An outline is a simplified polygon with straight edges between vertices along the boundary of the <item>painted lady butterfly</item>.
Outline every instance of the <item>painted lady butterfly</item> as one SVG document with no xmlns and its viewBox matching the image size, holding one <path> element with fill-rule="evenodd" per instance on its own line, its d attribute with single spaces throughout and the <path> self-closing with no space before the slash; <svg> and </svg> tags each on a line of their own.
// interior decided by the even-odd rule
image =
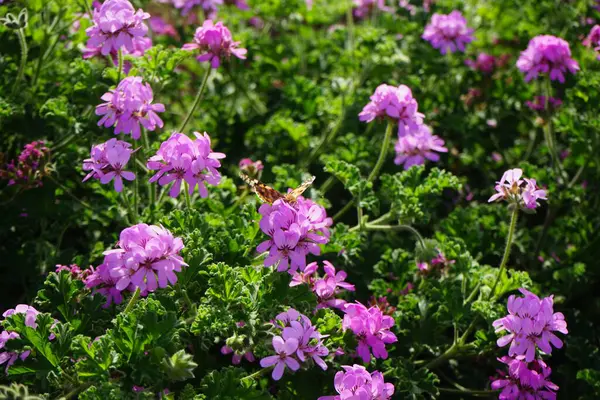
<svg viewBox="0 0 600 400">
<path fill-rule="evenodd" d="M 281 199 L 288 203 L 295 203 L 297 199 L 314 181 L 315 177 L 313 176 L 302 183 L 299 187 L 284 195 L 273 188 L 256 179 L 251 178 L 241 172 L 240 176 L 251 188 L 256 193 L 260 200 L 269 204 L 273 204 L 276 200 Z"/>
</svg>

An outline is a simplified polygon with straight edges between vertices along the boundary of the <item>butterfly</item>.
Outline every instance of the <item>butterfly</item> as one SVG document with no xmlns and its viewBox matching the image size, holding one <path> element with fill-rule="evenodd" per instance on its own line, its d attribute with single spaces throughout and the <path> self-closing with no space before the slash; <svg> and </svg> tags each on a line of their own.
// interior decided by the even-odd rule
<svg viewBox="0 0 600 400">
<path fill-rule="evenodd" d="M 282 199 L 288 203 L 295 203 L 297 199 L 314 181 L 315 177 L 313 176 L 305 181 L 298 187 L 285 195 L 271 187 L 256 179 L 251 178 L 240 172 L 240 178 L 246 182 L 257 195 L 261 201 L 272 205 L 277 200 Z"/>
</svg>

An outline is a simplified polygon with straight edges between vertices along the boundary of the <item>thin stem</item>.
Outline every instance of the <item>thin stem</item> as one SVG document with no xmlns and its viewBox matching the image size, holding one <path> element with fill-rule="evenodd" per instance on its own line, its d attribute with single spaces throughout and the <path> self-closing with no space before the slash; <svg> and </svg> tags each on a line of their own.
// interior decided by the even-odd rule
<svg viewBox="0 0 600 400">
<path fill-rule="evenodd" d="M 50 175 L 46 176 L 55 184 L 59 187 L 74 200 L 81 205 L 86 208 L 90 210 L 94 211 L 93 207 L 91 205 L 75 196 L 68 188 L 61 183 L 59 182 Z"/>
<path fill-rule="evenodd" d="M 149 199 L 150 219 L 153 223 L 154 219 L 154 212 L 156 204 L 156 192 L 155 187 L 153 184 L 146 181 L 147 188 Z M 146 154 L 150 154 L 151 148 L 150 150 L 150 145 L 147 132 L 146 130 L 142 128 L 142 137 L 144 148 Z"/>
<path fill-rule="evenodd" d="M 494 295 L 495 290 L 506 267 L 509 258 L 513 240 L 514 235 L 516 228 L 518 217 L 519 208 L 515 205 L 513 212 L 512 212 L 510 224 L 504 252 L 499 269 L 498 274 L 489 294 L 487 300 L 491 299 Z"/>
<path fill-rule="evenodd" d="M 189 184 L 186 182 L 184 190 L 185 192 L 185 196 L 186 206 L 188 210 L 192 210 L 192 206 L 191 197 L 189 191 Z"/>
<path fill-rule="evenodd" d="M 121 48 L 119 48 L 118 53 L 118 67 L 117 84 L 121 81 L 121 77 L 123 69 L 123 53 Z"/>
<path fill-rule="evenodd" d="M 412 233 L 416 236 L 418 241 L 422 248 L 426 246 L 423 238 L 417 230 L 411 226 L 407 225 L 374 225 L 371 223 L 369 224 L 365 224 L 364 227 L 365 230 L 380 231 L 386 231 L 403 230 L 408 231 Z M 359 229 L 360 225 L 358 225 L 350 229 L 350 231 L 355 231 L 353 230 Z"/>
<path fill-rule="evenodd" d="M 330 176 L 323 184 L 319 189 L 319 190 L 323 196 L 335 183 L 335 178 L 334 176 Z"/>
<path fill-rule="evenodd" d="M 347 40 L 347 49 L 351 52 L 354 48 L 354 33 L 353 6 L 353 2 L 349 1 L 349 6 L 346 11 L 346 22 L 348 35 Z"/>
<path fill-rule="evenodd" d="M 428 369 L 432 369 L 446 360 L 453 357 L 453 356 L 459 352 L 459 346 L 458 344 L 454 344 L 449 348 L 442 354 L 425 365 L 424 367 Z"/>
<path fill-rule="evenodd" d="M 89 15 L 91 20 L 92 18 L 93 20 L 93 12 L 88 2 L 88 0 L 83 0 L 83 3 L 86 11 Z"/>
<path fill-rule="evenodd" d="M 124 311 L 125 313 L 129 313 L 132 309 L 134 305 L 140 296 L 140 288 L 138 287 L 129 301 Z"/>
<path fill-rule="evenodd" d="M 250 375 L 244 376 L 246 377 L 241 378 L 241 381 L 249 379 L 253 379 L 260 376 L 268 370 L 269 369 L 263 368 Z"/>
<path fill-rule="evenodd" d="M 558 155 L 558 151 L 556 145 L 556 141 L 554 135 L 553 127 L 552 114 L 550 110 L 550 105 L 549 100 L 552 96 L 552 88 L 551 81 L 548 76 L 545 80 L 545 103 L 544 107 L 546 115 L 546 120 L 544 126 L 544 133 L 545 139 L 551 155 L 552 161 L 552 166 L 559 178 L 562 179 L 563 175 L 562 166 Z"/>
<path fill-rule="evenodd" d="M 392 133 L 392 129 L 394 125 L 393 122 L 389 121 L 386 130 L 379 157 L 375 166 L 371 172 L 367 180 L 370 182 L 374 181 L 377 177 L 381 168 L 382 167 L 388 152 L 390 142 L 391 142 Z"/>
<path fill-rule="evenodd" d="M 17 76 L 13 85 L 13 94 L 16 94 L 18 87 L 18 83 L 23 79 L 28 55 L 28 48 L 25 35 L 24 29 L 21 28 L 16 31 L 19 41 L 21 50 L 21 54 L 20 63 L 18 71 Z"/>
<path fill-rule="evenodd" d="M 209 66 L 206 72 L 200 87 L 197 93 L 192 106 L 182 124 L 179 129 L 179 132 L 183 133 L 185 128 L 189 122 L 192 117 L 202 98 L 203 93 L 205 89 L 208 79 L 212 70 L 213 69 Z"/>
<path fill-rule="evenodd" d="M 139 208 L 139 171 L 138 164 L 136 161 L 134 164 L 134 172 L 136 176 L 136 178 L 134 181 L 134 190 L 133 209 L 134 215 L 133 213 L 134 222 L 137 223 L 139 219 L 139 214 L 138 216 Z M 134 156 L 136 160 L 137 162 L 138 160 L 138 156 L 137 152 Z"/>
<path fill-rule="evenodd" d="M 349 210 L 353 207 L 354 203 L 354 199 L 353 199 L 345 205 L 340 211 L 333 216 L 333 220 L 336 221 L 337 221 Z"/>
</svg>

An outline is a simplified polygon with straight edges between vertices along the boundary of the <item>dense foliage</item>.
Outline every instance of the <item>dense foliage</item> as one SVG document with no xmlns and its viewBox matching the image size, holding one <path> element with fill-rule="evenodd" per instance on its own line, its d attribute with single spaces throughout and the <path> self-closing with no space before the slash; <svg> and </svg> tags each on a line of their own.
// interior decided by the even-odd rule
<svg viewBox="0 0 600 400">
<path fill-rule="evenodd" d="M 0 336 L 1 398 L 168 399 L 416 399 L 445 398 L 556 399 L 595 399 L 600 398 L 599 321 L 600 161 L 600 60 L 600 5 L 590 0 L 387 1 L 381 0 L 105 0 L 0 0 L 0 205 L 0 254 L 3 321 Z"/>
</svg>

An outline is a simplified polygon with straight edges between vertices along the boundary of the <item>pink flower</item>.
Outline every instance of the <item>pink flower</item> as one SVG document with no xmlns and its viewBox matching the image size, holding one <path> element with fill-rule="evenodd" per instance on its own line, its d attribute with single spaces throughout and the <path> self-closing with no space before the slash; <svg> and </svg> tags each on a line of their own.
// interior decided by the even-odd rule
<svg viewBox="0 0 600 400">
<path fill-rule="evenodd" d="M 490 74 L 494 71 L 496 64 L 496 58 L 493 56 L 483 52 L 478 54 L 476 60 L 466 60 L 465 64 L 474 70 L 479 71 L 485 74 Z"/>
<path fill-rule="evenodd" d="M 259 178 L 264 168 L 262 161 L 259 160 L 255 162 L 249 158 L 245 158 L 239 161 L 238 166 L 240 170 L 249 176 L 253 178 Z"/>
<path fill-rule="evenodd" d="M 345 282 L 347 275 L 344 271 L 336 271 L 334 266 L 328 261 L 323 261 L 325 274 L 321 279 L 316 274 L 318 267 L 318 263 L 314 262 L 307 265 L 302 272 L 295 272 L 289 285 L 291 287 L 303 284 L 308 284 L 317 297 L 318 302 L 317 309 L 328 307 L 343 309 L 346 301 L 335 297 L 343 290 L 354 291 L 355 289 L 354 285 Z"/>
<path fill-rule="evenodd" d="M 353 11 L 354 16 L 359 19 L 365 18 L 371 14 L 375 9 L 378 9 L 385 12 L 390 12 L 393 10 L 389 7 L 385 6 L 385 0 L 353 0 L 355 7 Z"/>
<path fill-rule="evenodd" d="M 374 93 L 370 98 L 371 101 L 365 106 L 359 116 L 360 121 L 366 122 L 370 122 L 376 119 L 383 119 L 388 118 L 398 123 L 398 132 L 399 136 L 403 136 L 411 132 L 419 130 L 419 126 L 422 124 L 424 115 L 418 112 L 418 106 L 417 101 L 413 98 L 411 89 L 404 85 L 396 87 L 385 84 L 378 86 Z"/>
<path fill-rule="evenodd" d="M 426 27 L 422 37 L 424 40 L 429 41 L 434 48 L 439 49 L 441 53 L 445 55 L 448 52 L 452 53 L 458 50 L 464 53 L 465 49 L 465 45 L 473 41 L 473 32 L 475 31 L 467 26 L 467 21 L 459 11 L 456 10 L 447 15 L 435 13 L 432 17 L 430 22 Z"/>
<path fill-rule="evenodd" d="M 317 400 L 389 400 L 394 393 L 394 386 L 390 383 L 385 383 L 383 374 L 378 371 L 371 373 L 368 372 L 365 367 L 356 364 L 352 366 L 347 365 L 341 366 L 344 370 L 336 373 L 334 380 L 334 385 L 338 395 L 332 396 L 321 396 Z"/>
<path fill-rule="evenodd" d="M 221 349 L 221 354 L 225 355 L 233 353 L 232 360 L 232 364 L 237 365 L 241 364 L 242 357 L 246 359 L 249 362 L 254 362 L 255 360 L 254 354 L 250 351 L 246 351 L 240 354 L 240 353 L 236 351 L 232 348 L 226 345 L 224 345 Z"/>
<path fill-rule="evenodd" d="M 21 337 L 15 332 L 2 331 L 0 334 L 0 365 L 6 364 L 5 371 L 7 375 L 9 369 L 18 359 L 25 360 L 29 355 L 31 351 L 25 351 L 20 353 L 15 351 L 2 351 L 9 340 Z"/>
<path fill-rule="evenodd" d="M 503 175 L 500 181 L 496 182 L 495 189 L 497 193 L 491 196 L 488 202 L 505 200 L 512 204 L 514 204 L 525 210 L 538 208 L 539 204 L 536 200 L 547 200 L 547 192 L 538 188 L 535 180 L 526 178 L 521 179 L 523 171 L 517 168 L 515 169 L 507 170 Z"/>
<path fill-rule="evenodd" d="M 414 165 L 420 165 L 424 164 L 426 160 L 437 162 L 440 158 L 437 152 L 448 152 L 448 148 L 444 147 L 445 142 L 436 135 L 432 135 L 431 130 L 427 125 L 421 124 L 417 130 L 399 138 L 395 146 L 396 153 L 395 164 L 404 166 L 405 171 Z"/>
<path fill-rule="evenodd" d="M 8 186 L 20 185 L 22 189 L 26 189 L 39 187 L 43 186 L 42 179 L 49 173 L 45 167 L 50 155 L 50 149 L 46 147 L 44 141 L 34 141 L 25 145 L 23 150 L 16 160 L 12 160 L 4 165 L 0 165 L 0 179 L 8 180 Z"/>
<path fill-rule="evenodd" d="M 192 50 L 199 49 L 202 53 L 196 58 L 200 62 L 210 61 L 211 65 L 215 69 L 219 67 L 223 59 L 229 59 L 232 55 L 240 59 L 245 59 L 247 50 L 242 48 L 238 48 L 239 42 L 234 42 L 231 33 L 228 28 L 224 26 L 222 22 L 213 23 L 211 19 L 204 21 L 202 27 L 197 28 L 194 37 L 194 43 L 183 44 L 183 50 Z"/>
<path fill-rule="evenodd" d="M 502 372 L 500 377 L 496 378 L 491 385 L 493 390 L 502 390 L 499 396 L 499 400 L 555 400 L 558 387 L 548 379 L 551 373 L 551 368 L 546 365 L 541 359 L 535 360 L 529 363 L 506 356 L 498 359 L 498 360 L 508 366 L 508 375 Z"/>
<path fill-rule="evenodd" d="M 535 96 L 534 101 L 527 101 L 526 104 L 531 110 L 538 111 L 542 111 L 547 108 L 550 110 L 555 110 L 559 108 L 562 104 L 562 99 L 552 97 L 548 98 L 548 103 L 546 106 L 546 96 Z"/>
<path fill-rule="evenodd" d="M 114 187 L 117 192 L 123 191 L 123 179 L 130 181 L 135 180 L 135 173 L 124 170 L 128 162 L 133 151 L 129 143 L 115 139 L 111 139 L 106 142 L 92 147 L 89 159 L 83 161 L 83 171 L 90 171 L 82 181 L 85 181 L 91 178 L 99 179 L 102 184 L 107 184 L 114 179 Z"/>
<path fill-rule="evenodd" d="M 151 16 L 149 20 L 150 27 L 153 32 L 158 35 L 163 35 L 170 36 L 176 38 L 179 36 L 174 26 L 170 24 L 166 21 L 160 16 Z"/>
<path fill-rule="evenodd" d="M 559 80 L 562 84 L 565 80 L 564 74 L 568 71 L 574 74 L 580 69 L 578 64 L 575 60 L 571 58 L 571 52 L 568 42 L 560 38 L 549 35 L 540 35 L 531 39 L 526 50 L 522 52 L 516 64 L 520 71 L 526 74 L 525 81 L 528 82 L 539 75 L 548 74 L 551 80 Z"/>
<path fill-rule="evenodd" d="M 275 336 L 272 340 L 272 345 L 278 355 L 266 357 L 260 360 L 261 367 L 266 368 L 275 365 L 272 374 L 272 378 L 277 381 L 277 380 L 281 379 L 286 366 L 293 371 L 299 370 L 300 365 L 296 359 L 291 356 L 296 352 L 298 345 L 298 340 L 292 337 L 286 340 L 279 336 Z"/>
<path fill-rule="evenodd" d="M 193 8 L 197 6 L 201 8 L 204 13 L 205 18 L 211 19 L 215 17 L 218 10 L 218 6 L 223 4 L 223 0 L 172 0 L 175 7 L 182 10 L 182 15 L 188 15 Z"/>
<path fill-rule="evenodd" d="M 129 1 L 125 0 L 106 0 L 99 9 L 94 9 L 93 22 L 95 24 L 86 30 L 89 39 L 86 46 L 89 48 L 99 48 L 102 55 L 107 56 L 113 51 L 117 51 L 123 48 L 132 54 L 135 50 L 134 42 L 143 38 L 146 34 L 148 30 L 147 26 L 142 22 L 151 16 L 140 9 L 136 11 Z"/>
<path fill-rule="evenodd" d="M 588 47 L 593 47 L 596 52 L 600 51 L 600 25 L 595 25 L 591 30 L 590 32 L 586 38 L 583 42 L 584 45 Z M 597 59 L 600 59 L 600 55 L 598 55 Z"/>
</svg>

